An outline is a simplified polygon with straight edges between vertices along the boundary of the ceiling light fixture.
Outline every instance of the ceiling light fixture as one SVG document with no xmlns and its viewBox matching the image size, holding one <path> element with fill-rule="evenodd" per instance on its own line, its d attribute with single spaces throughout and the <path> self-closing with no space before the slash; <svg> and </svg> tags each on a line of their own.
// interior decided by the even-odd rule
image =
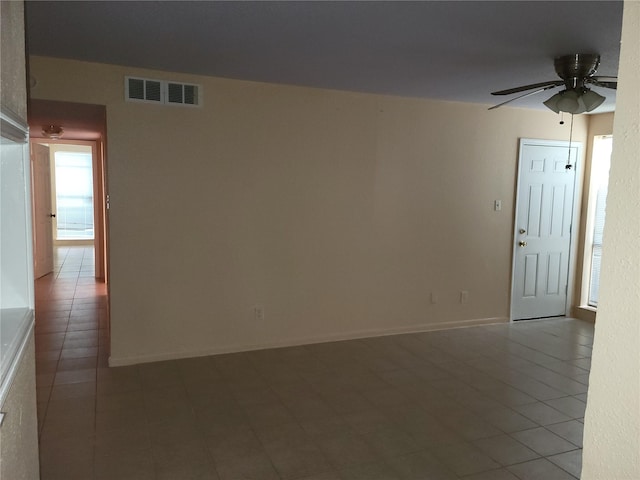
<svg viewBox="0 0 640 480">
<path fill-rule="evenodd" d="M 42 134 L 46 137 L 52 139 L 59 139 L 63 136 L 64 130 L 62 126 L 50 125 L 42 127 Z"/>
<path fill-rule="evenodd" d="M 554 95 L 544 102 L 544 105 L 556 113 L 565 112 L 572 114 L 579 114 L 592 111 L 604 102 L 605 97 L 589 89 L 582 87 L 583 88 L 566 89 Z"/>
</svg>

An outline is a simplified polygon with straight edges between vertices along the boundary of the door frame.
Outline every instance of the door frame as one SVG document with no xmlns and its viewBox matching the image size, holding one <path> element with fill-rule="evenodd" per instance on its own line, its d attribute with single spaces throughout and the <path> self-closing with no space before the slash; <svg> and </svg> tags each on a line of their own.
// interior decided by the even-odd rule
<svg viewBox="0 0 640 480">
<path fill-rule="evenodd" d="M 580 220 L 580 207 L 582 195 L 583 183 L 582 178 L 583 174 L 584 152 L 582 142 L 555 140 L 546 140 L 527 138 L 519 138 L 515 197 L 513 217 L 512 242 L 511 285 L 509 308 L 509 316 L 510 322 L 514 322 L 513 313 L 513 304 L 515 285 L 516 251 L 516 241 L 518 237 L 518 214 L 520 203 L 520 188 L 523 146 L 528 145 L 534 145 L 567 148 L 576 148 L 576 162 L 573 168 L 575 172 L 569 251 L 567 282 L 567 289 L 564 316 L 570 315 L 573 303 L 577 262 L 577 249 Z"/>
<path fill-rule="evenodd" d="M 101 143 L 96 140 L 86 140 L 35 138 L 30 138 L 31 143 L 54 145 L 80 145 L 89 146 L 92 151 L 93 188 L 94 238 L 93 242 L 95 255 L 95 277 L 106 281 L 107 276 L 105 239 L 106 235 L 104 204 L 105 192 L 105 181 L 104 160 Z"/>
</svg>

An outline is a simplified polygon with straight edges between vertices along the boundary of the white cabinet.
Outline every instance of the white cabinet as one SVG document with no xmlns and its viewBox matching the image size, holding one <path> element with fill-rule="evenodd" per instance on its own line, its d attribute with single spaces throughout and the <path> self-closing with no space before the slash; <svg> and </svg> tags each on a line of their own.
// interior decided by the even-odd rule
<svg viewBox="0 0 640 480">
<path fill-rule="evenodd" d="M 0 405 L 2 405 L 6 396 L 34 323 L 34 290 L 30 183 L 30 166 L 28 146 L 28 129 L 22 122 L 3 110 L 0 114 Z"/>
</svg>

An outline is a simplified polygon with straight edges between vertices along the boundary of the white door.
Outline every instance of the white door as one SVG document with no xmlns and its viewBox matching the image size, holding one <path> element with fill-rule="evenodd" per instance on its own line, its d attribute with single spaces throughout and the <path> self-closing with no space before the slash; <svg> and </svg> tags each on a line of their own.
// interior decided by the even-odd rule
<svg viewBox="0 0 640 480">
<path fill-rule="evenodd" d="M 519 176 L 516 213 L 512 302 L 512 318 L 516 320 L 566 315 L 567 303 L 568 281 L 576 165 L 578 147 L 574 143 L 569 156 L 568 143 L 527 140 L 520 140 Z M 572 168 L 566 168 L 568 161 Z"/>
<path fill-rule="evenodd" d="M 49 148 L 41 144 L 31 143 L 31 155 L 33 182 L 34 237 L 34 251 L 35 277 L 39 278 L 53 271 L 53 231 L 52 222 L 54 215 L 52 210 L 50 155 Z"/>
</svg>

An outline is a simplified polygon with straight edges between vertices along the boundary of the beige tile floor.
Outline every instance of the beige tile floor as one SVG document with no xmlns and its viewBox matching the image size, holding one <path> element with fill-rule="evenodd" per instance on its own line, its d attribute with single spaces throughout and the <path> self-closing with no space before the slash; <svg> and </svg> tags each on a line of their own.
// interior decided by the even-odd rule
<svg viewBox="0 0 640 480">
<path fill-rule="evenodd" d="M 584 414 L 594 325 L 573 319 L 556 319 L 355 340 L 112 368 L 107 367 L 108 338 L 105 287 L 93 279 L 92 248 L 62 248 L 58 250 L 55 273 L 37 281 L 36 333 L 38 397 L 42 480 L 212 480 L 303 480 L 450 480 L 566 480 L 579 478 Z"/>
</svg>

